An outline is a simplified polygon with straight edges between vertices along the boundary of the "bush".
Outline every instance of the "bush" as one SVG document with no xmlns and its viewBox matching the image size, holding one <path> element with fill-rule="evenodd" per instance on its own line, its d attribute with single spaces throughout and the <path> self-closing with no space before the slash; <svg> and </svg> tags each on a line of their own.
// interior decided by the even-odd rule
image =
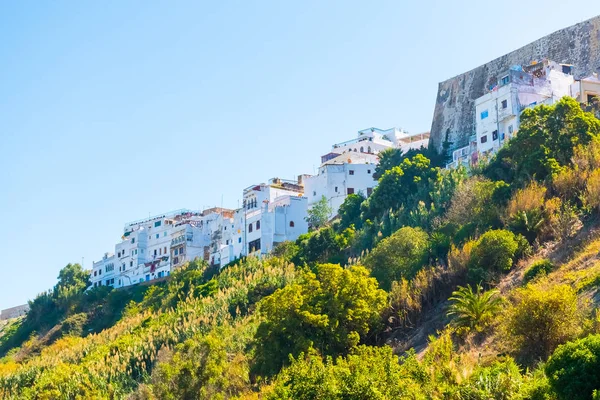
<svg viewBox="0 0 600 400">
<path fill-rule="evenodd" d="M 448 316 L 454 317 L 452 323 L 456 326 L 468 331 L 473 329 L 480 330 L 489 321 L 494 317 L 501 307 L 502 299 L 498 290 L 490 290 L 484 293 L 482 287 L 477 284 L 475 292 L 469 284 L 467 287 L 460 287 L 453 293 L 449 300 L 453 303 L 449 306 Z"/>
<path fill-rule="evenodd" d="M 575 290 L 568 285 L 562 285 L 548 286 L 544 281 L 534 285 L 529 285 L 516 291 L 514 304 L 506 311 L 505 330 L 513 344 L 516 352 L 524 362 L 531 362 L 546 359 L 554 350 L 559 345 L 575 337 L 581 332 L 582 315 Z"/>
<path fill-rule="evenodd" d="M 495 279 L 501 273 L 509 271 L 512 267 L 520 246 L 512 232 L 504 230 L 491 230 L 481 236 L 474 246 L 471 255 L 469 277 L 472 282 L 484 281 L 489 282 Z"/>
<path fill-rule="evenodd" d="M 381 241 L 366 258 L 364 264 L 371 270 L 372 274 L 378 281 L 382 288 L 389 290 L 393 281 L 397 281 L 403 277 L 410 278 L 426 263 L 428 255 L 428 234 L 419 228 L 405 227 L 397 231 L 389 237 Z"/>
<path fill-rule="evenodd" d="M 586 400 L 591 398 L 594 390 L 600 388 L 600 335 L 591 335 L 585 338 L 559 346 L 547 362 L 545 369 L 547 375 L 551 386 L 558 395 L 559 399 L 580 400 Z"/>
<path fill-rule="evenodd" d="M 358 400 L 363 399 L 390 399 L 413 398 L 410 394 L 415 394 L 419 391 L 416 383 L 409 380 L 390 347 L 377 347 L 359 346 L 345 358 L 340 357 L 334 360 L 328 357 L 325 361 L 313 350 L 293 360 L 291 366 L 287 368 L 278 376 L 272 393 L 265 398 L 272 400 L 297 399 L 315 400 L 320 399 Z"/>
<path fill-rule="evenodd" d="M 519 368 L 513 359 L 509 358 L 503 361 L 496 361 L 492 365 L 484 367 L 478 367 L 471 376 L 467 382 L 460 387 L 459 391 L 461 399 L 481 399 L 508 400 L 518 398 L 521 390 L 523 379 L 520 373 Z"/>
<path fill-rule="evenodd" d="M 381 323 L 381 314 L 385 308 L 387 297 L 385 292 L 377 288 L 377 283 L 364 267 L 354 266 L 347 269 L 331 264 L 319 264 L 316 268 L 316 273 L 306 272 L 299 282 L 287 286 L 262 300 L 258 308 L 264 319 L 256 333 L 256 352 L 254 370 L 262 375 L 270 375 L 276 373 L 288 360 L 289 353 L 296 356 L 313 346 L 318 349 L 325 355 L 336 355 L 344 354 L 378 329 Z"/>
<path fill-rule="evenodd" d="M 539 260 L 535 262 L 525 271 L 523 279 L 524 283 L 527 283 L 540 276 L 546 275 L 550 273 L 555 267 L 553 263 L 546 259 L 542 259 L 544 260 Z"/>
</svg>

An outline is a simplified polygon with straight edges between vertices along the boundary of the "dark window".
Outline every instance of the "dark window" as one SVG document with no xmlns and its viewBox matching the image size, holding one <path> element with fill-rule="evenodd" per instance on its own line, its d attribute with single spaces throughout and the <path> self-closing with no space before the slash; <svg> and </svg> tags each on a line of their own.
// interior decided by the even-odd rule
<svg viewBox="0 0 600 400">
<path fill-rule="evenodd" d="M 130 267 L 134 266 L 133 265 L 133 261 L 130 261 Z"/>
<path fill-rule="evenodd" d="M 290 227 L 294 227 L 295 225 L 294 221 L 290 221 L 289 224 Z"/>
<path fill-rule="evenodd" d="M 507 100 L 503 100 L 501 103 L 502 107 L 502 109 L 506 109 L 507 107 Z"/>
<path fill-rule="evenodd" d="M 134 244 L 135 242 L 135 238 L 132 238 L 132 239 L 131 243 Z"/>
<path fill-rule="evenodd" d="M 252 241 L 248 244 L 249 252 L 250 253 L 255 252 L 253 251 L 258 251 L 262 248 L 261 247 L 260 239 L 255 239 L 257 240 Z"/>
<path fill-rule="evenodd" d="M 157 254 L 157 249 L 154 249 L 154 256 L 158 255 Z"/>
<path fill-rule="evenodd" d="M 348 195 L 353 194 L 354 194 L 354 188 L 347 188 L 347 193 Z"/>
<path fill-rule="evenodd" d="M 336 194 L 338 191 L 338 187 L 336 186 L 334 190 L 335 190 Z"/>
<path fill-rule="evenodd" d="M 349 170 L 349 175 L 354 175 L 354 170 Z"/>
<path fill-rule="evenodd" d="M 509 76 L 506 76 L 501 79 L 501 84 L 504 85 L 508 84 L 510 81 L 510 80 Z"/>
<path fill-rule="evenodd" d="M 366 171 L 368 172 L 366 173 L 371 174 L 371 170 L 370 169 Z"/>
<path fill-rule="evenodd" d="M 256 221 L 256 230 L 259 230 L 260 228 L 260 221 Z"/>
<path fill-rule="evenodd" d="M 101 275 L 102 274 L 102 270 L 100 270 L 102 269 L 98 270 L 98 274 Z"/>
<path fill-rule="evenodd" d="M 161 221 L 157 221 L 154 223 L 154 227 L 158 227 L 161 226 Z"/>
<path fill-rule="evenodd" d="M 508 130 L 509 134 L 512 134 L 513 132 L 513 126 L 511 125 L 509 125 Z"/>
<path fill-rule="evenodd" d="M 487 135 L 483 135 L 480 140 L 481 142 L 482 143 L 486 143 L 487 141 Z"/>
<path fill-rule="evenodd" d="M 496 130 L 492 132 L 492 138 L 493 140 L 497 140 L 498 138 L 498 131 Z"/>
<path fill-rule="evenodd" d="M 97 271 L 94 271 L 94 276 L 97 276 Z"/>
<path fill-rule="evenodd" d="M 252 232 L 253 231 L 253 227 L 251 222 L 248 226 L 248 232 Z"/>
<path fill-rule="evenodd" d="M 238 238 L 238 243 L 241 243 L 242 242 L 242 238 L 240 238 L 242 237 Z"/>
</svg>

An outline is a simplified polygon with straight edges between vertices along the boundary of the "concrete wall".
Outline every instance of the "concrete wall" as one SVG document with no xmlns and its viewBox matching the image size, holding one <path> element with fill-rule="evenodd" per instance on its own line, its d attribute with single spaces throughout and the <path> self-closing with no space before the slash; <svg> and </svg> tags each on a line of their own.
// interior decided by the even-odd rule
<svg viewBox="0 0 600 400">
<path fill-rule="evenodd" d="M 528 65 L 532 61 L 547 58 L 559 63 L 573 64 L 576 79 L 583 78 L 600 69 L 600 16 L 586 21 L 553 33 L 510 53 L 465 73 L 440 83 L 437 96 L 431 130 L 430 145 L 439 150 L 445 138 L 446 132 L 449 132 L 449 140 L 453 141 L 456 148 L 467 145 L 469 136 L 475 134 L 474 120 L 475 114 L 474 100 L 483 95 L 490 82 L 498 80 L 511 65 Z"/>
</svg>

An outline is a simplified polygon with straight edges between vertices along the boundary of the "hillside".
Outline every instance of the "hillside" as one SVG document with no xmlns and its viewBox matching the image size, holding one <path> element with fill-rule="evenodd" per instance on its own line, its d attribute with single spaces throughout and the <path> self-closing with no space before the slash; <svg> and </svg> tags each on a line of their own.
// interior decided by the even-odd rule
<svg viewBox="0 0 600 400">
<path fill-rule="evenodd" d="M 444 165 L 443 157 L 412 151 L 404 155 L 395 150 L 384 152 L 376 172 L 380 182 L 368 199 L 357 193 L 347 197 L 336 220 L 279 247 L 265 259 L 247 258 L 215 271 L 199 260 L 189 263 L 158 284 L 113 290 L 104 286 L 87 290 L 89 277 L 78 264 L 67 264 L 52 289 L 33 300 L 27 317 L 0 328 L 0 397 L 10 399 L 521 399 L 600 399 L 600 315 L 598 310 L 600 280 L 600 121 L 567 97 L 554 105 L 524 110 L 518 135 L 493 158 L 470 170 L 442 170 L 432 162 Z"/>
</svg>

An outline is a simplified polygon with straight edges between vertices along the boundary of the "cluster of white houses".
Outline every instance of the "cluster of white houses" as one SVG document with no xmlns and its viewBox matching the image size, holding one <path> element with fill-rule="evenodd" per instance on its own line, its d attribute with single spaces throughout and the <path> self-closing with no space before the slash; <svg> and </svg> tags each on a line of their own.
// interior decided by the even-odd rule
<svg viewBox="0 0 600 400">
<path fill-rule="evenodd" d="M 476 163 L 481 156 L 491 155 L 496 152 L 517 133 L 520 125 L 520 115 L 524 109 L 541 104 L 552 105 L 566 95 L 574 98 L 581 103 L 590 103 L 594 97 L 600 96 L 600 81 L 596 74 L 576 81 L 573 76 L 573 65 L 561 64 L 548 60 L 544 60 L 525 66 L 513 66 L 496 82 L 491 82 L 487 93 L 475 100 L 475 134 L 471 136 L 468 145 L 453 150 L 452 161 L 447 167 L 454 167 L 460 164 L 469 165 Z"/>
<path fill-rule="evenodd" d="M 302 175 L 295 181 L 274 178 L 266 183 L 252 185 L 243 190 L 243 207 L 238 209 L 211 208 L 201 211 L 179 210 L 127 223 L 124 228 L 120 243 L 115 244 L 114 253 L 105 253 L 101 260 L 94 262 L 91 274 L 92 286 L 109 286 L 117 288 L 162 279 L 187 262 L 198 258 L 212 265 L 223 266 L 244 256 L 266 254 L 282 241 L 295 240 L 302 234 L 308 232 L 307 210 L 324 196 L 330 204 L 333 217 L 348 194 L 363 192 L 366 196 L 370 195 L 377 182 L 373 177 L 380 152 L 390 148 L 410 149 L 428 145 L 429 133 L 412 135 L 397 128 L 385 130 L 370 128 L 359 132 L 356 139 L 334 145 L 330 152 L 321 157 L 321 164 L 317 176 Z"/>
</svg>

